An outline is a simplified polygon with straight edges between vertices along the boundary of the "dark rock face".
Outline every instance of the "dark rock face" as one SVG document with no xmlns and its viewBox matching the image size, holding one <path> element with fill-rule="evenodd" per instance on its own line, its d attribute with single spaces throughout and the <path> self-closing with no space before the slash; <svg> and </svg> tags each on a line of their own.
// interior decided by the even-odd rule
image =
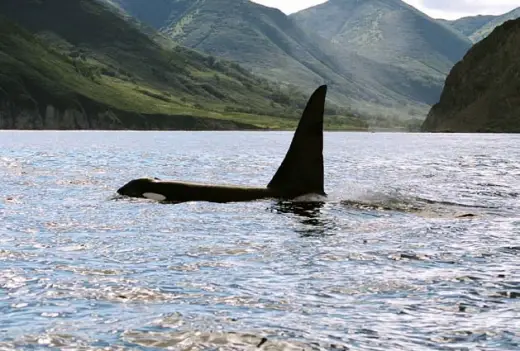
<svg viewBox="0 0 520 351">
<path fill-rule="evenodd" d="M 520 19 L 505 22 L 502 26 L 496 28 L 489 37 L 478 43 L 467 53 L 463 60 L 456 64 L 447 78 L 440 102 L 433 106 L 422 127 L 422 131 L 435 132 L 520 132 Z"/>
</svg>

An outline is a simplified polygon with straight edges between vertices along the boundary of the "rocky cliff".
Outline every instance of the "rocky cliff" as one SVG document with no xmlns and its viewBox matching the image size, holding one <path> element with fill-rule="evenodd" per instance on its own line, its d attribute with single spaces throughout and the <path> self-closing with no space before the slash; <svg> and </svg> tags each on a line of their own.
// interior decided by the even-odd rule
<svg viewBox="0 0 520 351">
<path fill-rule="evenodd" d="M 447 78 L 440 102 L 433 106 L 422 127 L 422 131 L 442 132 L 520 132 L 520 60 L 520 19 L 509 21 L 498 27 L 487 38 L 476 44 L 452 70 Z"/>
</svg>

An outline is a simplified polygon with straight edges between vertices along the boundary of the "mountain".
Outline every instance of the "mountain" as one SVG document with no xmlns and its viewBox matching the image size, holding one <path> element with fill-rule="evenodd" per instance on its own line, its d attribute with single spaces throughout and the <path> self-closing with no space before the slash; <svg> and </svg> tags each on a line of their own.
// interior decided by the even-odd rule
<svg viewBox="0 0 520 351">
<path fill-rule="evenodd" d="M 448 77 L 439 103 L 432 108 L 422 127 L 422 131 L 437 132 L 520 132 L 520 63 L 518 59 L 520 52 L 520 19 L 508 21 L 498 27 L 487 37 L 478 43 L 465 55 L 464 59 L 455 65 Z"/>
<path fill-rule="evenodd" d="M 430 75 L 420 71 L 422 67 L 406 68 L 390 65 L 383 60 L 377 60 L 336 45 L 314 34 L 314 30 L 303 30 L 297 23 L 296 18 L 288 17 L 280 11 L 245 0 L 165 0 L 155 7 L 149 3 L 137 0 L 111 0 L 136 18 L 152 26 L 179 43 L 212 55 L 236 61 L 256 74 L 289 85 L 296 85 L 308 94 L 316 84 L 325 82 L 330 85 L 330 99 L 337 104 L 370 114 L 401 115 L 426 113 L 430 105 L 438 100 L 441 88 L 442 75 L 448 72 L 450 65 L 446 64 L 442 73 L 436 72 L 436 82 L 432 84 Z M 457 60 L 469 45 L 467 39 L 460 39 L 456 33 L 438 25 L 456 38 L 459 54 L 454 54 Z M 155 15 L 150 13 L 155 9 Z"/>
<path fill-rule="evenodd" d="M 487 15 L 478 15 L 476 16 L 470 16 L 461 18 L 454 20 L 437 19 L 441 22 L 450 26 L 465 36 L 469 37 L 482 27 L 498 17 L 499 16 Z"/>
<path fill-rule="evenodd" d="M 387 86 L 412 98 L 430 104 L 437 102 L 446 76 L 454 64 L 462 57 L 472 44 L 463 35 L 425 15 L 414 8 L 399 0 L 330 0 L 326 3 L 298 12 L 290 17 L 307 32 L 312 32 L 324 38 L 338 50 L 344 52 L 353 51 L 365 58 L 383 66 L 386 69 L 378 74 L 378 80 L 387 82 Z"/>
<path fill-rule="evenodd" d="M 497 27 L 509 20 L 520 18 L 520 7 L 500 16 L 496 16 L 495 18 L 490 21 L 486 23 L 481 27 L 474 31 L 469 37 L 474 43 L 478 42 L 486 37 Z"/>
<path fill-rule="evenodd" d="M 44 1 L 22 0 L 1 0 L 0 6 L 0 128 L 107 129 L 226 129 L 266 127 L 291 128 L 297 123 L 297 118 L 306 101 L 306 96 L 296 90 L 284 90 L 264 79 L 254 76 L 237 64 L 209 57 L 175 44 L 164 38 L 157 40 L 148 32 L 105 4 L 92 0 L 60 0 Z M 347 123 L 354 123 L 358 129 L 364 125 L 357 118 L 334 118 L 332 127 L 348 127 Z M 329 106 L 328 114 L 344 113 Z"/>
<path fill-rule="evenodd" d="M 263 6 L 244 0 L 199 0 L 195 1 L 187 0 L 175 2 L 186 6 L 181 6 L 171 13 L 168 23 L 161 29 L 163 33 L 182 44 L 209 54 L 238 62 L 258 74 L 283 82 L 307 87 L 308 92 L 317 84 L 326 82 L 332 85 L 331 94 L 340 89 L 350 95 L 356 94 L 357 83 L 347 81 L 342 75 L 341 68 L 334 60 L 317 42 L 312 40 L 297 27 L 293 25 L 281 11 Z"/>
</svg>

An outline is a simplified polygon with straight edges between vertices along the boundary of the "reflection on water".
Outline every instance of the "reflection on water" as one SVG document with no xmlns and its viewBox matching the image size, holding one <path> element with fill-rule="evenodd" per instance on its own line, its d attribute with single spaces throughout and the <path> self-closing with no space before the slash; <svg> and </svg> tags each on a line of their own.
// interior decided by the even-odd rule
<svg viewBox="0 0 520 351">
<path fill-rule="evenodd" d="M 319 218 L 321 214 L 321 210 L 324 206 L 326 202 L 303 202 L 281 201 L 277 201 L 273 206 L 273 210 L 277 212 L 288 214 L 294 214 L 301 217 L 305 218 L 302 223 L 307 224 L 313 224 L 317 225 L 320 223 L 312 221 Z M 311 220 L 310 222 L 306 220 Z"/>
<path fill-rule="evenodd" d="M 303 236 L 315 236 L 332 235 L 335 227 L 333 218 L 322 212 L 327 202 L 305 202 L 283 201 L 276 201 L 272 207 L 272 211 L 279 213 L 296 215 L 293 217 L 302 224 L 302 228 L 296 229 L 295 231 Z"/>
<path fill-rule="evenodd" d="M 331 133 L 325 137 L 326 201 L 260 201 L 233 204 L 187 203 L 167 205 L 147 200 L 114 197 L 115 190 L 129 180 L 147 176 L 188 181 L 259 186 L 267 185 L 286 152 L 292 133 L 240 133 L 0 132 L 0 349 L 75 350 L 419 350 L 520 350 L 520 202 L 520 138 L 512 135 L 442 135 Z"/>
</svg>

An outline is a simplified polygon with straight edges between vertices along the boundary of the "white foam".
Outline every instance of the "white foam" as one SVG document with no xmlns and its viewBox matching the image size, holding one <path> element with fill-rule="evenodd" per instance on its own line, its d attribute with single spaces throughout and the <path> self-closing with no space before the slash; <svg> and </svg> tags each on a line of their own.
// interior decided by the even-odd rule
<svg viewBox="0 0 520 351">
<path fill-rule="evenodd" d="M 295 202 L 325 202 L 327 199 L 328 198 L 324 196 L 319 194 L 312 193 L 310 194 L 306 194 L 293 199 L 292 201 Z"/>
<path fill-rule="evenodd" d="M 154 193 L 143 193 L 143 197 L 147 198 L 148 199 L 158 201 L 162 201 L 166 200 L 166 196 L 160 194 Z"/>
</svg>

